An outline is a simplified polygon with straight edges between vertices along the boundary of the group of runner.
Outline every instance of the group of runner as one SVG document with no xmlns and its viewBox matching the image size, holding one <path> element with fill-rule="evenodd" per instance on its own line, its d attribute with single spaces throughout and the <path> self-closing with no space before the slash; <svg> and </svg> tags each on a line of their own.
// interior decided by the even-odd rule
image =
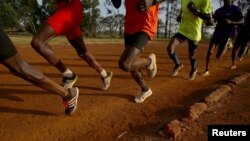
<svg viewBox="0 0 250 141">
<path fill-rule="evenodd" d="M 207 76 L 210 74 L 209 69 L 209 65 L 211 56 L 216 46 L 217 47 L 218 47 L 217 51 L 216 56 L 217 59 L 221 58 L 226 52 L 229 47 L 232 46 L 232 66 L 229 67 L 232 69 L 236 69 L 236 65 L 235 62 L 236 58 L 235 55 L 238 49 L 240 48 L 238 55 L 240 61 L 245 54 L 248 47 L 247 43 L 250 39 L 249 34 L 249 10 L 245 18 L 245 20 L 241 10 L 239 6 L 234 5 L 232 0 L 224 0 L 224 5 L 221 7 L 217 9 L 213 15 L 214 22 L 216 23 L 216 26 L 209 44 L 209 46 L 206 58 L 206 65 L 205 70 L 202 74 L 203 76 Z"/>
<path fill-rule="evenodd" d="M 80 28 L 80 23 L 83 17 L 83 6 L 80 0 L 56 0 L 56 11 L 44 23 L 34 36 L 31 42 L 31 46 L 52 65 L 58 69 L 62 75 L 62 86 L 56 83 L 44 75 L 39 71 L 30 66 L 18 53 L 12 42 L 4 31 L 0 29 L 0 62 L 16 75 L 38 86 L 61 96 L 65 106 L 65 113 L 69 115 L 73 114 L 77 107 L 77 102 L 79 94 L 79 89 L 73 86 L 77 80 L 78 76 L 63 64 L 61 60 L 57 58 L 54 52 L 48 43 L 53 38 L 59 35 L 64 35 L 75 50 L 80 58 L 85 61 L 94 69 L 99 73 L 102 81 L 102 90 L 106 90 L 109 88 L 113 73 L 104 69 L 87 50 L 82 35 Z M 234 65 L 236 49 L 245 47 L 249 38 L 249 10 L 244 22 L 241 10 L 237 6 L 233 5 L 231 0 L 224 0 L 224 6 L 220 8 L 211 16 L 212 10 L 212 5 L 211 0 L 181 0 L 181 12 L 177 19 L 180 23 L 178 32 L 172 38 L 167 47 L 167 52 L 169 56 L 174 63 L 174 67 L 172 75 L 176 76 L 183 65 L 179 59 L 175 50 L 178 45 L 186 40 L 188 41 L 188 50 L 191 67 L 189 79 L 194 81 L 197 71 L 197 60 L 195 54 L 202 34 L 201 30 L 204 21 L 208 25 L 214 24 L 214 19 L 217 24 L 208 49 L 205 72 L 202 74 L 205 76 L 209 74 L 208 65 L 215 46 L 218 46 L 218 51 L 216 57 L 219 58 L 223 53 L 228 40 L 236 38 L 233 47 L 232 59 Z M 141 89 L 141 94 L 134 99 L 136 103 L 140 103 L 153 94 L 152 91 L 143 78 L 142 69 L 146 69 L 150 78 L 154 78 L 157 72 L 156 54 L 152 53 L 145 57 L 140 57 L 148 41 L 153 40 L 157 28 L 158 20 L 159 5 L 166 0 L 153 0 L 149 3 L 145 0 L 125 0 L 126 14 L 125 13 L 124 37 L 125 47 L 118 61 L 119 67 L 122 70 L 130 73 L 132 77 Z M 115 8 L 121 7 L 121 0 L 111 0 Z M 239 31 L 236 36 L 235 26 L 240 25 Z"/>
</svg>

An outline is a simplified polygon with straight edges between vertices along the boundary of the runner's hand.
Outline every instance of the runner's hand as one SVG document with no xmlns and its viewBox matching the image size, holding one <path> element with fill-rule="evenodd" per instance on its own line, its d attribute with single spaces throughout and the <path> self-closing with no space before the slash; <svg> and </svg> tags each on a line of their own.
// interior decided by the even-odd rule
<svg viewBox="0 0 250 141">
<path fill-rule="evenodd" d="M 226 19 L 226 24 L 234 24 L 234 22 L 228 19 Z"/>
<path fill-rule="evenodd" d="M 211 16 L 210 19 L 206 21 L 205 20 L 205 25 L 208 26 L 212 26 L 216 23 L 215 22 Z"/>
<path fill-rule="evenodd" d="M 156 4 L 161 2 L 157 0 L 142 0 L 137 4 L 137 8 L 139 11 L 143 11 L 142 12 L 147 10 L 147 9 L 153 5 L 157 5 Z"/>
<path fill-rule="evenodd" d="M 144 0 L 141 0 L 137 5 L 137 10 L 142 11 L 142 12 L 146 10 L 147 9 L 146 4 Z"/>
<path fill-rule="evenodd" d="M 176 20 L 177 22 L 181 22 L 182 17 L 181 14 L 177 16 Z"/>
<path fill-rule="evenodd" d="M 190 2 L 189 2 L 187 6 L 190 11 L 195 14 L 195 13 L 197 10 L 195 7 L 194 3 L 192 1 Z"/>
</svg>

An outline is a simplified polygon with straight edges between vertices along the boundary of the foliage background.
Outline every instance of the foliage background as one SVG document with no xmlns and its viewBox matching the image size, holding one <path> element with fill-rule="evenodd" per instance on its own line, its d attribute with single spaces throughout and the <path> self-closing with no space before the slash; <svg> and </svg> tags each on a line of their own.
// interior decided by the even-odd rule
<svg viewBox="0 0 250 141">
<path fill-rule="evenodd" d="M 36 0 L 1 0 L 0 7 L 0 23 L 3 28 L 7 31 L 18 32 L 23 32 L 31 34 L 35 33 L 36 31 L 46 19 L 50 15 L 55 11 L 55 5 L 54 1 L 48 0 L 43 0 L 40 5 Z M 81 24 L 81 28 L 83 32 L 86 37 L 122 37 L 123 33 L 124 14 L 119 12 L 120 11 L 112 7 L 110 0 L 106 0 L 102 3 L 106 10 L 107 11 L 106 16 L 101 16 L 101 11 L 99 5 L 100 5 L 99 0 L 80 0 L 84 6 L 84 19 Z M 160 13 L 165 15 L 164 20 L 159 17 L 159 22 L 157 32 L 157 38 L 168 38 L 172 36 L 176 32 L 178 28 L 178 23 L 176 22 L 176 18 L 179 13 L 180 5 L 179 7 L 180 0 L 168 0 L 161 4 Z M 234 0 L 234 3 L 242 8 L 243 13 L 246 13 L 247 9 L 250 4 L 250 0 Z M 211 33 L 211 29 L 204 26 L 203 33 L 204 37 L 209 36 L 209 33 Z M 222 0 L 218 0 L 220 5 L 224 5 Z"/>
</svg>

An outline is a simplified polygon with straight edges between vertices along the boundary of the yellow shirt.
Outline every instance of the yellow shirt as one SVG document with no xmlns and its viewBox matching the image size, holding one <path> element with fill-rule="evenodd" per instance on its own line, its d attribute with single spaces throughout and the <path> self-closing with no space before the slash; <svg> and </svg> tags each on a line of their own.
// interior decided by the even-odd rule
<svg viewBox="0 0 250 141">
<path fill-rule="evenodd" d="M 212 7 L 211 0 L 182 0 L 181 1 L 182 19 L 180 24 L 178 32 L 180 33 L 189 39 L 193 41 L 200 41 L 201 39 L 201 32 L 203 20 L 197 16 L 192 13 L 187 7 L 187 6 L 190 1 L 194 1 L 193 2 L 196 8 L 205 13 L 211 13 L 212 9 Z"/>
</svg>

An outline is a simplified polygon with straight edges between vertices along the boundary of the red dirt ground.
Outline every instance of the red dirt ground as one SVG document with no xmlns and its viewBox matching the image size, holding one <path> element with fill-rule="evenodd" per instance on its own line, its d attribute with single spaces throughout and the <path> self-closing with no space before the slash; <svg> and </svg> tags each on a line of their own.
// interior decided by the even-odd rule
<svg viewBox="0 0 250 141">
<path fill-rule="evenodd" d="M 173 65 L 166 52 L 167 41 L 154 41 L 149 43 L 145 49 L 144 56 L 152 52 L 157 55 L 158 71 L 157 76 L 153 79 L 145 78 L 153 91 L 153 95 L 144 102 L 140 104 L 136 104 L 133 100 L 135 96 L 139 94 L 140 90 L 129 74 L 120 70 L 117 62 L 123 49 L 123 40 L 111 43 L 105 42 L 90 42 L 86 41 L 89 50 L 96 58 L 105 69 L 113 71 L 114 75 L 111 83 L 111 87 L 106 91 L 99 90 L 100 80 L 100 75 L 78 58 L 73 48 L 63 42 L 61 44 L 54 44 L 53 49 L 66 65 L 79 75 L 76 85 L 80 90 L 79 104 L 76 112 L 73 116 L 69 117 L 65 115 L 60 97 L 49 92 L 34 86 L 30 83 L 14 76 L 4 67 L 0 65 L 0 89 L 1 93 L 0 98 L 0 131 L 1 141 L 97 141 L 111 141 L 115 140 L 130 141 L 168 141 L 169 139 L 161 137 L 157 134 L 158 130 L 166 123 L 174 119 L 179 119 L 187 110 L 191 105 L 204 99 L 208 94 L 219 86 L 227 82 L 234 77 L 249 71 L 249 66 L 250 60 L 247 56 L 243 61 L 238 62 L 238 70 L 229 70 L 231 64 L 230 57 L 231 52 L 229 50 L 221 60 L 215 60 L 213 55 L 211 66 L 211 76 L 203 78 L 200 74 L 204 70 L 205 59 L 208 43 L 201 43 L 197 53 L 199 73 L 194 81 L 189 81 L 188 77 L 190 69 L 186 43 L 183 44 L 176 50 L 184 67 L 177 77 L 172 77 L 171 73 Z M 61 76 L 59 72 L 49 64 L 31 48 L 29 44 L 16 44 L 19 52 L 31 65 L 45 73 L 50 78 L 59 83 L 61 82 Z M 198 119 L 196 124 L 191 125 L 189 131 L 185 132 L 176 140 L 181 141 L 206 141 L 206 125 L 211 122 L 222 123 L 225 119 L 216 117 L 212 118 L 211 112 Z M 226 107 L 213 110 L 219 112 L 228 117 L 232 117 L 231 113 L 225 110 L 230 109 L 227 99 L 221 102 Z M 236 122 L 250 124 L 249 116 L 241 118 Z M 245 113 L 249 115 L 249 108 L 238 115 L 234 113 L 233 119 Z M 123 133 L 125 134 L 120 138 L 116 138 Z"/>
</svg>

